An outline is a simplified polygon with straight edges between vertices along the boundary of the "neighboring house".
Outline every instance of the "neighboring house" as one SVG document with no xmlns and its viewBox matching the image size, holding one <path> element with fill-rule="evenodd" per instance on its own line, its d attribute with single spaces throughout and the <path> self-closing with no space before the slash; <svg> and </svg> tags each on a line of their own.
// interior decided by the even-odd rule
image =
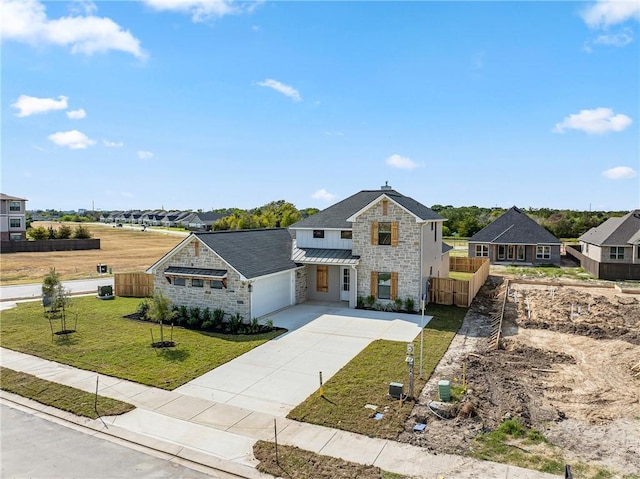
<svg viewBox="0 0 640 479">
<path fill-rule="evenodd" d="M 290 233 L 285 229 L 257 229 L 249 230 L 223 231 L 191 234 L 146 271 L 154 276 L 154 290 L 163 292 L 174 304 L 213 309 L 220 308 L 230 314 L 240 313 L 247 322 L 250 318 L 263 316 L 272 312 L 303 301 L 303 289 L 295 287 L 304 283 L 296 278 L 303 273 L 291 258 L 292 240 Z"/>
<path fill-rule="evenodd" d="M 501 263 L 535 265 L 549 264 L 560 265 L 561 259 L 561 241 L 520 210 L 514 206 L 470 238 L 468 242 L 468 257 L 489 258 L 491 264 Z"/>
<path fill-rule="evenodd" d="M 223 214 L 212 211 L 211 212 L 199 213 L 193 213 L 193 214 L 187 226 L 189 229 L 211 231 L 214 223 L 225 216 Z"/>
<path fill-rule="evenodd" d="M 597 227 L 591 229 L 580 237 L 581 266 L 598 278 L 614 280 L 640 279 L 640 208 L 621 217 L 610 218 Z"/>
<path fill-rule="evenodd" d="M 386 186 L 379 190 L 361 191 L 285 229 L 266 229 L 193 233 L 146 271 L 154 275 L 155 289 L 164 292 L 175 304 L 213 309 L 219 307 L 232 314 L 238 312 L 246 319 L 262 316 L 282 308 L 308 300 L 345 301 L 354 309 L 359 299 L 372 296 L 383 305 L 395 300 L 411 298 L 417 306 L 429 277 L 448 277 L 450 246 L 442 244 L 442 225 L 445 219 L 415 200 Z"/>
<path fill-rule="evenodd" d="M 26 240 L 26 222 L 25 211 L 26 199 L 12 196 L 0 192 L 0 238 L 2 241 L 11 240 Z"/>
</svg>

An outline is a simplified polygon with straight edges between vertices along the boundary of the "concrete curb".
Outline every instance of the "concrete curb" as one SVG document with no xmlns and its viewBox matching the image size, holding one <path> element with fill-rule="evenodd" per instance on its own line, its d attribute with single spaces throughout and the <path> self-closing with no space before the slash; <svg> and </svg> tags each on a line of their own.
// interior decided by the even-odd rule
<svg viewBox="0 0 640 479">
<path fill-rule="evenodd" d="M 216 457 L 203 451 L 142 434 L 107 423 L 114 417 L 103 417 L 104 422 L 99 419 L 92 419 L 81 417 L 6 391 L 0 390 L 0 403 L 39 416 L 56 423 L 93 436 L 121 444 L 157 457 L 175 462 L 179 464 L 205 473 L 214 474 L 222 479 L 244 478 L 249 479 L 271 479 L 275 477 L 262 473 L 255 469 L 244 465 Z"/>
</svg>

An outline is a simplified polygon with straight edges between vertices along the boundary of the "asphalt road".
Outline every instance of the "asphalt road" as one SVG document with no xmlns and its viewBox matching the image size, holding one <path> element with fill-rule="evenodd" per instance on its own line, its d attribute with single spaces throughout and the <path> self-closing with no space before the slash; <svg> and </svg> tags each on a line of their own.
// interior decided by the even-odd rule
<svg viewBox="0 0 640 479">
<path fill-rule="evenodd" d="M 3 404 L 0 408 L 1 478 L 60 479 L 74 478 L 93 479 L 130 479 L 161 479 L 168 478 L 212 479 L 220 476 L 209 475 L 163 459 L 68 428 Z"/>
<path fill-rule="evenodd" d="M 36 299 L 42 296 L 41 287 L 42 289 L 42 283 L 34 283 L 30 284 L 14 285 L 0 287 L 0 301 L 5 301 L 21 299 Z M 107 275 L 102 278 L 81 280 L 63 281 L 64 287 L 68 289 L 72 295 L 86 293 L 97 293 L 97 287 L 108 285 L 114 286 L 114 281 L 113 276 Z"/>
</svg>

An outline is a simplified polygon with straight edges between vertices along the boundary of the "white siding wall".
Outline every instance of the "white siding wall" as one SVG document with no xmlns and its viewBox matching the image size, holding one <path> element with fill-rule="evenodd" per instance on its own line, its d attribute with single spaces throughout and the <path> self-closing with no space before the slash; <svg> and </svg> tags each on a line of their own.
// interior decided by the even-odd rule
<svg viewBox="0 0 640 479">
<path fill-rule="evenodd" d="M 352 240 L 341 239 L 341 230 L 324 230 L 324 238 L 313 238 L 313 230 L 300 229 L 296 229 L 296 239 L 298 247 L 309 248 L 336 249 L 344 249 L 348 250 L 352 249 Z"/>
<path fill-rule="evenodd" d="M 448 278 L 448 261 L 443 261 L 442 248 L 442 222 L 435 221 L 426 223 L 422 229 L 422 243 L 423 247 L 422 256 L 422 268 L 423 284 L 429 276 L 444 278 Z"/>
</svg>

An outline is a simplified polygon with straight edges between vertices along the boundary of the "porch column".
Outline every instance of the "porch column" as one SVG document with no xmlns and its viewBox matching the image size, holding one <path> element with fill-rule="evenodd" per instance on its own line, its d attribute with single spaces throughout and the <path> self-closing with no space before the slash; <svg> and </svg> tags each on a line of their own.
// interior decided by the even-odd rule
<svg viewBox="0 0 640 479">
<path fill-rule="evenodd" d="M 357 305 L 357 270 L 355 265 L 351 265 L 351 270 L 352 272 L 350 282 L 350 290 L 349 303 L 349 307 L 355 309 Z"/>
</svg>

